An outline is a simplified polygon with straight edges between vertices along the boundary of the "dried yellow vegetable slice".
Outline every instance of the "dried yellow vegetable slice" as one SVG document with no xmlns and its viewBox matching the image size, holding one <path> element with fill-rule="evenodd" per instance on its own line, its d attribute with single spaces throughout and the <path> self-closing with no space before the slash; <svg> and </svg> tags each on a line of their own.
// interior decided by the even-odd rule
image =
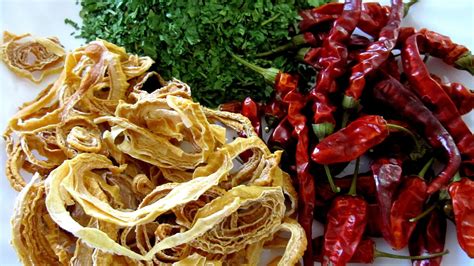
<svg viewBox="0 0 474 266">
<path fill-rule="evenodd" d="M 41 82 L 45 76 L 62 71 L 62 63 L 64 59 L 65 53 L 64 49 L 57 38 L 53 37 L 46 38 L 36 37 L 32 37 L 30 34 L 16 35 L 6 31 L 5 30 L 3 38 L 3 43 L 0 47 L 0 57 L 9 68 L 15 73 L 20 76 L 27 78 L 36 83 Z M 40 72 L 38 77 L 33 76 L 36 72 Z"/>
<path fill-rule="evenodd" d="M 307 242 L 301 228 L 291 217 L 296 215 L 297 197 L 289 176 L 279 168 L 281 152 L 272 153 L 255 133 L 249 120 L 241 115 L 208 109 L 192 101 L 191 88 L 179 80 L 164 81 L 156 72 L 146 72 L 153 62 L 150 58 L 130 55 L 122 48 L 98 39 L 66 55 L 63 71 L 57 81 L 42 91 L 35 100 L 24 104 L 10 121 L 4 135 L 8 153 L 7 174 L 13 187 L 21 191 L 16 211 L 15 246 L 24 263 L 86 265 L 217 265 L 258 264 L 262 250 L 275 248 L 276 244 L 287 249 L 278 261 L 281 266 L 295 264 L 302 255 Z M 250 149 L 253 155 L 245 162 L 239 161 L 239 155 Z M 230 138 L 231 131 L 244 132 L 247 137 Z M 29 184 L 23 171 L 37 174 Z M 290 231 L 290 239 L 277 236 L 282 231 Z M 50 228 L 55 232 L 43 236 L 37 233 Z"/>
<path fill-rule="evenodd" d="M 11 220 L 12 224 L 12 244 L 15 248 L 20 259 L 24 265 L 55 265 L 66 264 L 71 259 L 76 239 L 59 228 L 51 219 L 47 212 L 44 200 L 45 194 L 45 187 L 39 176 L 35 175 L 18 196 L 15 205 L 15 211 Z"/>
</svg>

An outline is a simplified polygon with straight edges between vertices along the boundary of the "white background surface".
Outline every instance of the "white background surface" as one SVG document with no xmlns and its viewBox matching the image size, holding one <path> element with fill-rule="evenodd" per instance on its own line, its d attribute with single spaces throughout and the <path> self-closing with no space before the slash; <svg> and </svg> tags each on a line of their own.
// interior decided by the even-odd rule
<svg viewBox="0 0 474 266">
<path fill-rule="evenodd" d="M 0 0 L 0 31 L 7 30 L 18 34 L 28 32 L 38 36 L 57 36 L 65 47 L 69 50 L 83 44 L 82 40 L 75 39 L 69 34 L 74 30 L 69 26 L 64 24 L 64 18 L 70 18 L 78 22 L 79 6 L 75 5 L 75 0 L 35 0 L 31 1 L 23 0 Z M 404 19 L 404 24 L 420 28 L 425 27 L 450 36 L 455 42 L 463 44 L 474 51 L 474 0 L 420 0 L 410 11 L 409 15 Z M 17 106 L 33 98 L 48 82 L 44 82 L 39 87 L 28 80 L 18 78 L 0 62 L 0 132 L 4 129 L 8 120 L 16 111 Z M 0 144 L 0 203 L 0 265 L 19 265 L 16 255 L 10 244 L 10 218 L 16 193 L 9 185 L 4 175 L 5 155 L 5 143 L 1 139 Z M 451 252 L 443 258 L 443 265 L 474 265 L 474 260 L 470 260 L 458 246 L 453 224 L 449 221 L 446 246 Z M 466 72 L 448 68 L 434 59 L 429 59 L 430 70 L 436 74 L 453 81 L 461 82 L 474 90 L 474 78 Z M 375 265 L 411 265 L 410 261 L 399 261 L 380 258 L 375 261 Z M 465 117 L 472 131 L 474 127 L 474 111 Z M 378 249 L 390 252 L 390 248 L 379 240 L 377 244 Z M 315 234 L 322 234 L 322 229 L 318 226 Z M 403 250 L 399 254 L 408 254 L 407 250 Z"/>
</svg>

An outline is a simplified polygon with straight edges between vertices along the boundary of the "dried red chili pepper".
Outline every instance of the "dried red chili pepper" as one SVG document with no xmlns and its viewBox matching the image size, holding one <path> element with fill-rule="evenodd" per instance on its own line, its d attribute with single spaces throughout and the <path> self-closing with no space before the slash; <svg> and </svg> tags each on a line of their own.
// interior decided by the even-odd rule
<svg viewBox="0 0 474 266">
<path fill-rule="evenodd" d="M 250 121 L 256 133 L 260 136 L 261 136 L 261 123 L 258 104 L 249 97 L 247 97 L 242 103 L 242 107 L 241 114 L 247 117 Z"/>
<path fill-rule="evenodd" d="M 416 34 L 411 36 L 406 40 L 405 45 L 402 51 L 402 55 L 403 67 L 411 86 L 419 96 L 427 105 L 431 107 L 434 114 L 445 127 L 455 140 L 461 153 L 469 159 L 474 159 L 474 137 L 462 119 L 456 107 L 449 97 L 444 91 L 440 84 L 435 81 L 430 75 L 427 68 L 424 64 L 419 52 L 418 43 L 422 45 L 425 40 L 421 34 Z M 445 56 L 447 59 L 449 56 Z"/>
<path fill-rule="evenodd" d="M 263 111 L 266 123 L 267 123 L 267 127 L 272 128 L 273 128 L 275 124 L 279 123 L 286 115 L 287 105 L 282 102 L 274 97 L 271 100 L 263 105 Z"/>
<path fill-rule="evenodd" d="M 325 165 L 334 163 L 351 161 L 359 157 L 372 147 L 382 142 L 389 135 L 389 127 L 386 121 L 382 117 L 374 115 L 368 115 L 359 118 L 350 123 L 348 126 L 330 135 L 317 144 L 312 153 L 311 157 L 314 162 Z"/>
<path fill-rule="evenodd" d="M 474 194 L 474 181 L 472 181 L 467 178 L 463 178 L 459 181 L 453 182 L 449 187 L 448 191 L 452 200 L 452 204 L 453 208 L 456 225 L 457 237 L 460 246 L 467 254 L 470 258 L 474 258 L 474 201 L 471 199 Z"/>
<path fill-rule="evenodd" d="M 423 37 L 424 41 L 420 46 L 422 53 L 427 53 L 431 55 L 442 59 L 447 64 L 462 68 L 457 61 L 460 60 L 464 60 L 465 57 L 470 58 L 469 49 L 465 46 L 454 43 L 449 37 L 426 29 L 422 29 L 418 32 Z M 418 36 L 413 38 L 419 38 Z"/>
<path fill-rule="evenodd" d="M 463 115 L 468 113 L 474 109 L 474 92 L 469 89 L 463 85 L 459 83 L 455 83 L 442 84 L 442 88 L 451 99 L 459 111 L 460 115 Z"/>
<path fill-rule="evenodd" d="M 301 11 L 300 15 L 302 19 L 299 25 L 301 31 L 305 32 L 325 22 L 331 22 L 340 17 L 344 9 L 344 5 L 341 3 L 330 3 L 319 7 Z M 366 33 L 372 36 L 376 36 L 380 31 L 380 30 L 387 22 L 390 11 L 390 8 L 386 6 L 382 6 L 378 3 L 363 3 L 364 10 L 362 12 L 357 26 Z"/>
<path fill-rule="evenodd" d="M 340 16 L 344 9 L 344 5 L 340 3 L 330 3 L 314 8 L 301 11 L 299 14 L 302 18 L 299 24 L 299 27 L 302 32 L 305 32 L 316 26 L 325 22 L 331 22 L 335 20 Z"/>
<path fill-rule="evenodd" d="M 416 226 L 416 222 L 410 222 L 409 219 L 418 216 L 423 210 L 423 205 L 428 196 L 426 182 L 422 179 L 416 176 L 406 178 L 402 184 L 397 197 L 393 202 L 390 213 L 390 225 L 391 235 L 389 244 L 396 250 L 404 248 L 408 243 L 411 235 Z"/>
<path fill-rule="evenodd" d="M 285 150 L 291 145 L 293 141 L 292 134 L 293 128 L 291 124 L 289 122 L 287 117 L 284 117 L 275 128 L 270 137 L 268 141 L 268 146 L 274 148 L 281 148 Z"/>
<path fill-rule="evenodd" d="M 345 92 L 342 104 L 343 108 L 348 109 L 352 109 L 358 106 L 358 102 L 366 83 L 366 77 L 371 73 L 379 68 L 389 57 L 396 44 L 398 38 L 401 21 L 403 14 L 403 4 L 402 0 L 392 0 L 392 5 L 388 22 L 381 30 L 378 40 L 370 45 L 365 51 L 359 54 L 358 59 L 358 63 L 353 67 L 352 67 L 349 87 Z"/>
<path fill-rule="evenodd" d="M 382 237 L 382 231 L 383 229 L 381 216 L 380 211 L 378 204 L 374 203 L 368 203 L 368 219 L 366 229 L 364 234 L 367 236 L 372 237 Z"/>
<path fill-rule="evenodd" d="M 299 78 L 283 72 L 274 68 L 264 69 L 248 62 L 237 56 L 232 54 L 237 61 L 262 75 L 268 83 L 273 84 L 277 99 L 282 99 L 282 101 L 288 105 L 288 120 L 293 127 L 297 138 L 296 152 L 295 156 L 300 206 L 299 210 L 298 221 L 305 231 L 307 239 L 312 239 L 312 230 L 313 214 L 315 203 L 315 187 L 314 180 L 309 171 L 310 164 L 309 157 L 309 135 L 306 118 L 301 112 L 306 105 L 307 98 L 297 91 Z M 312 265 L 312 254 L 311 241 L 308 241 L 308 246 L 305 252 L 304 259 L 305 265 Z"/>
<path fill-rule="evenodd" d="M 377 250 L 375 243 L 372 239 L 362 239 L 359 243 L 357 248 L 349 262 L 354 263 L 359 263 L 372 264 L 376 258 L 385 257 L 385 258 L 402 259 L 423 260 L 440 257 L 449 253 L 447 250 L 442 252 L 429 254 L 420 256 L 407 256 L 387 253 L 382 251 Z M 312 240 L 314 249 L 313 254 L 314 254 L 313 259 L 318 262 L 322 262 L 322 249 L 324 241 L 323 235 Z"/>
<path fill-rule="evenodd" d="M 376 195 L 376 188 L 374 180 L 372 176 L 368 175 L 363 175 L 358 177 L 357 182 L 357 189 L 360 195 L 364 196 L 368 200 L 375 199 Z M 317 197 L 328 202 L 330 202 L 337 194 L 333 192 L 328 182 L 323 179 L 316 180 L 322 182 L 316 183 L 316 191 Z M 340 187 L 341 191 L 349 191 L 352 182 L 353 175 L 338 178 L 334 178 L 334 182 L 336 186 Z"/>
<path fill-rule="evenodd" d="M 346 195 L 335 198 L 327 217 L 326 231 L 324 235 L 324 250 L 323 265 L 344 265 L 350 260 L 356 249 L 364 232 L 367 221 L 367 203 L 360 197 Z"/>
<path fill-rule="evenodd" d="M 326 222 L 327 214 L 331 206 L 330 205 L 333 200 L 338 194 L 334 192 L 332 187 L 326 180 L 322 179 L 316 179 L 316 182 L 321 181 L 320 183 L 316 183 L 316 199 L 315 210 L 317 210 L 314 214 L 315 219 L 320 222 L 325 224 Z M 375 184 L 372 176 L 364 175 L 359 177 L 358 176 L 357 187 L 358 193 L 366 199 L 369 203 L 375 201 L 376 194 L 375 189 Z M 341 191 L 348 191 L 352 182 L 353 175 L 340 178 L 335 178 L 334 181 L 335 186 L 339 187 Z M 368 219 L 368 226 L 371 221 Z M 370 207 L 369 210 L 368 208 L 370 218 Z"/>
<path fill-rule="evenodd" d="M 435 74 L 431 74 L 431 77 L 442 86 L 443 89 L 450 98 L 457 108 L 460 114 L 463 115 L 470 112 L 474 107 L 474 92 L 469 89 L 463 85 L 455 82 L 451 83 L 443 83 L 442 79 Z"/>
<path fill-rule="evenodd" d="M 409 247 L 410 255 L 421 255 L 425 254 L 442 252 L 444 250 L 447 224 L 445 218 L 439 209 L 430 213 L 430 215 L 421 221 L 417 226 L 409 242 Z M 441 265 L 442 256 L 423 260 L 412 260 L 412 266 L 437 266 Z"/>
<path fill-rule="evenodd" d="M 335 198 L 327 215 L 327 223 L 325 228 L 323 254 L 323 258 L 322 265 L 346 265 L 350 260 L 357 248 L 364 232 L 367 222 L 367 202 L 361 197 L 356 195 L 356 186 L 358 170 L 358 161 L 357 159 L 356 168 L 350 189 L 348 195 L 339 196 Z"/>
<path fill-rule="evenodd" d="M 474 75 L 474 57 L 471 53 L 468 48 L 462 45 L 454 43 L 449 37 L 427 29 L 422 29 L 418 32 L 412 27 L 404 27 L 400 29 L 400 32 L 396 47 L 402 48 L 408 38 L 416 34 L 420 35 L 423 42 L 419 46 L 419 52 L 425 54 L 429 54 L 433 56 L 441 58 L 446 63 L 459 69 L 468 71 L 472 75 Z"/>
<path fill-rule="evenodd" d="M 288 120 L 292 125 L 297 136 L 296 154 L 295 156 L 296 162 L 300 202 L 300 209 L 298 219 L 298 221 L 304 229 L 306 234 L 307 239 L 312 239 L 312 228 L 313 214 L 315 202 L 315 187 L 314 180 L 309 171 L 310 164 L 309 153 L 309 135 L 306 117 L 301 112 L 306 104 L 306 97 L 295 90 L 291 90 L 282 100 L 288 104 Z M 312 265 L 312 250 L 310 241 L 307 242 L 309 243 L 303 259 L 305 265 Z"/>
<path fill-rule="evenodd" d="M 373 94 L 378 101 L 390 107 L 411 122 L 416 126 L 421 126 L 425 137 L 433 148 L 443 148 L 448 159 L 448 161 L 444 169 L 431 183 L 428 189 L 428 193 L 432 194 L 447 184 L 447 183 L 455 174 L 458 170 L 461 160 L 458 148 L 456 146 L 453 139 L 436 118 L 423 104 L 416 96 L 415 94 L 406 88 L 399 82 L 392 77 L 380 82 L 374 87 Z"/>
<path fill-rule="evenodd" d="M 328 127 L 327 124 L 334 125 L 335 123 L 332 113 L 334 108 L 330 103 L 327 97 L 328 94 L 336 91 L 336 78 L 340 77 L 345 71 L 348 55 L 348 50 L 346 46 L 352 33 L 355 29 L 359 20 L 361 11 L 361 0 L 345 0 L 344 9 L 340 17 L 336 19 L 327 38 L 326 38 L 320 51 L 320 55 L 317 66 L 320 70 L 315 87 L 311 90 L 310 95 L 312 102 L 313 117 L 312 122 L 314 124 L 313 129 L 317 135 L 321 135 L 321 131 L 325 131 Z"/>
<path fill-rule="evenodd" d="M 394 198 L 394 196 L 402 180 L 402 174 L 401 161 L 395 159 L 381 158 L 374 162 L 371 167 L 372 170 L 377 192 L 377 201 L 380 213 L 381 233 L 385 240 L 390 243 L 392 236 L 391 226 L 390 225 L 391 221 L 390 216 Z"/>
<path fill-rule="evenodd" d="M 388 24 L 391 8 L 387 6 L 382 6 L 378 3 L 374 2 L 370 3 L 364 3 L 364 9 L 361 15 L 358 26 L 361 30 L 368 34 L 372 36 L 377 36 L 383 27 Z"/>
</svg>

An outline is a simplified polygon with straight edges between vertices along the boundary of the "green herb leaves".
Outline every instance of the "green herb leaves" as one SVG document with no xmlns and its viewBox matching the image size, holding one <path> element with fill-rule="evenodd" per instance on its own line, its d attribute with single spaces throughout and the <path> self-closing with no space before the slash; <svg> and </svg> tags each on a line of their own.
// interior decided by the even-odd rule
<svg viewBox="0 0 474 266">
<path fill-rule="evenodd" d="M 257 75 L 234 62 L 229 52 L 241 55 L 263 67 L 275 67 L 285 70 L 294 70 L 297 64 L 288 58 L 289 54 L 268 60 L 252 60 L 254 54 L 268 50 L 290 39 L 290 28 L 297 24 L 298 18 L 297 10 L 308 5 L 306 1 L 233 0 L 221 1 L 214 0 L 202 1 L 133 0 L 129 1 L 106 0 L 98 2 L 94 0 L 83 0 L 81 15 L 83 21 L 80 36 L 90 41 L 96 38 L 101 38 L 125 47 L 129 52 L 147 55 L 156 60 L 158 72 L 166 78 L 176 77 L 191 85 L 194 98 L 203 104 L 213 106 L 231 100 L 240 100 L 250 95 L 257 100 L 265 99 L 271 94 L 272 88 Z"/>
</svg>

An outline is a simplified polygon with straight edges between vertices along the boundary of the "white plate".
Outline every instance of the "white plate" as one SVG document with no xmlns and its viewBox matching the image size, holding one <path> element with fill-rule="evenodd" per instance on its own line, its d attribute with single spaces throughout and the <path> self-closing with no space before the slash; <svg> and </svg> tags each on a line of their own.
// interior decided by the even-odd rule
<svg viewBox="0 0 474 266">
<path fill-rule="evenodd" d="M 75 39 L 69 34 L 74 30 L 69 26 L 64 24 L 64 18 L 70 18 L 79 22 L 78 13 L 79 9 L 74 0 L 63 1 L 59 0 L 37 0 L 33 1 L 21 0 L 0 0 L 0 31 L 7 30 L 17 33 L 30 32 L 39 36 L 58 36 L 67 49 L 73 49 L 84 43 L 82 40 Z M 474 36 L 472 32 L 474 25 L 474 2 L 470 0 L 420 0 L 410 11 L 408 16 L 404 19 L 404 24 L 420 28 L 425 27 L 450 36 L 454 41 L 474 50 Z M 1 83 L 0 92 L 0 130 L 4 129 L 8 120 L 16 111 L 18 106 L 24 102 L 32 99 L 47 82 L 38 86 L 27 80 L 18 78 L 6 68 L 4 64 L 0 64 L 0 79 Z M 0 265 L 19 265 L 18 259 L 10 244 L 10 217 L 12 213 L 13 203 L 17 193 L 11 189 L 5 177 L 1 175 L 0 183 Z M 451 252 L 443 258 L 443 265 L 474 265 L 474 260 L 469 259 L 459 247 L 457 243 L 454 226 L 449 221 L 446 246 Z M 436 74 L 451 80 L 463 83 L 470 88 L 474 88 L 474 79 L 466 72 L 448 68 L 434 59 L 429 61 L 430 70 Z M 374 265 L 411 265 L 410 261 L 401 261 L 385 259 L 377 259 Z M 5 161 L 5 143 L 1 140 L 0 153 L 0 168 L 4 169 Z M 474 111 L 465 117 L 472 131 L 474 127 Z M 377 247 L 382 250 L 390 252 L 390 248 L 381 241 L 377 241 Z M 321 226 L 316 226 L 315 230 L 317 234 L 322 234 Z M 407 250 L 402 250 L 399 254 L 408 254 Z"/>
</svg>

